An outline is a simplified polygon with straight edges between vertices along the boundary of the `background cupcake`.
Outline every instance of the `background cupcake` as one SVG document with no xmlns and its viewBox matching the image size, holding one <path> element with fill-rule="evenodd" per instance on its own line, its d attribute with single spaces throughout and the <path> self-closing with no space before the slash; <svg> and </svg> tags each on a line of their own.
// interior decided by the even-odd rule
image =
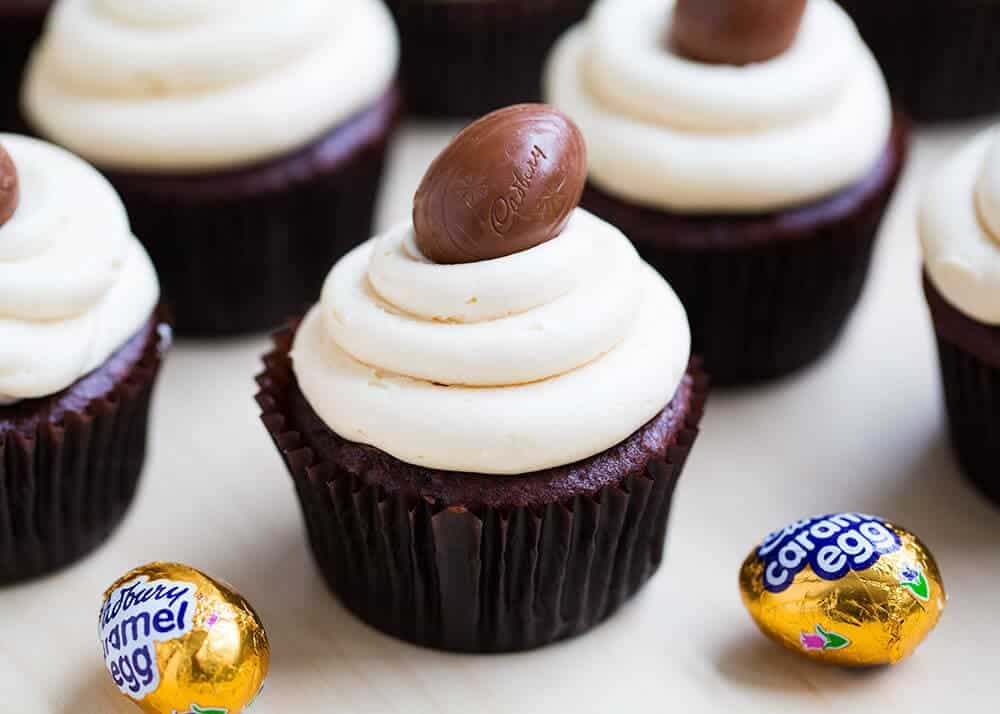
<svg viewBox="0 0 1000 714">
<path fill-rule="evenodd" d="M 18 102 L 22 73 L 31 48 L 41 34 L 46 13 L 51 3 L 51 0 L 0 0 L 0 131 L 9 131 L 19 128 L 21 123 Z"/>
<path fill-rule="evenodd" d="M 578 122 L 588 142 L 591 177 L 581 205 L 622 229 L 635 243 L 643 257 L 662 272 L 681 297 L 692 321 L 694 347 L 714 381 L 736 383 L 781 376 L 816 359 L 833 344 L 857 301 L 866 278 L 877 230 L 902 166 L 906 131 L 894 114 L 878 67 L 847 15 L 829 0 L 738 1 L 604 0 L 595 6 L 587 21 L 569 32 L 555 48 L 547 72 L 548 99 Z"/>
<path fill-rule="evenodd" d="M 1000 79 L 1000 49 L 995 40 L 1000 24 L 1000 5 L 993 0 L 837 0 L 856 21 L 865 40 L 878 58 L 894 96 L 915 119 L 926 120 L 960 119 L 1000 111 L 1000 92 L 995 91 Z"/>
<path fill-rule="evenodd" d="M 107 181 L 81 160 L 57 147 L 16 135 L 0 134 L 0 143 L 10 154 L 0 151 L 0 584 L 42 574 L 74 561 L 104 540 L 118 523 L 132 500 L 144 460 L 148 409 L 153 383 L 171 332 L 158 305 L 159 285 L 151 262 L 131 232 L 124 207 Z"/>
<path fill-rule="evenodd" d="M 403 58 L 401 72 L 409 108 L 422 115 L 477 116 L 510 104 L 539 100 L 541 96 L 540 76 L 545 57 L 552 44 L 563 31 L 583 17 L 594 0 L 387 0 L 400 28 Z"/>
<path fill-rule="evenodd" d="M 957 154 L 929 185 L 920 216 L 920 234 L 924 252 L 925 290 L 938 342 L 944 389 L 953 442 L 963 470 L 989 497 L 1000 504 L 1000 299 L 1000 134 L 995 128 L 978 136 Z"/>
<path fill-rule="evenodd" d="M 379 629 L 423 645 L 474 652 L 519 651 L 581 633 L 612 613 L 647 581 L 661 561 L 672 491 L 697 432 L 705 397 L 706 379 L 689 361 L 689 332 L 683 309 L 672 290 L 638 255 L 620 231 L 576 207 L 584 179 L 582 141 L 565 117 L 533 104 L 503 110 L 472 125 L 432 164 L 415 200 L 414 219 L 353 250 L 333 268 L 318 305 L 288 331 L 278 335 L 259 382 L 263 419 L 295 480 L 314 554 L 331 588 L 351 610 Z"/>
<path fill-rule="evenodd" d="M 133 223 L 157 265 L 181 332 L 207 334 L 233 333 L 269 327 L 300 310 L 320 286 L 325 265 L 368 236 L 387 142 L 398 117 L 400 101 L 393 82 L 398 58 L 397 39 L 390 15 L 379 0 L 346 0 L 332 4 L 297 0 L 289 3 L 136 3 L 129 0 L 65 0 L 58 2 L 26 75 L 24 106 L 29 122 L 37 132 L 74 150 L 104 171 L 122 194 Z"/>
</svg>

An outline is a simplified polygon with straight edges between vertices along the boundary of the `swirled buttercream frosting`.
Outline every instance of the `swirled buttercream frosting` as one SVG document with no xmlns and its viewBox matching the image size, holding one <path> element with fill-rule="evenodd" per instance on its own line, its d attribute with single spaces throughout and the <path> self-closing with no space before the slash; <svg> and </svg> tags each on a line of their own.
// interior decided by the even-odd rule
<svg viewBox="0 0 1000 714">
<path fill-rule="evenodd" d="M 660 412 L 676 393 L 690 358 L 690 334 L 685 313 L 673 290 L 638 255 L 623 233 L 579 208 L 559 236 L 533 248 L 494 260 L 448 265 L 432 263 L 420 254 L 410 222 L 358 247 L 333 267 L 319 301 L 299 326 L 292 352 L 293 368 L 303 394 L 323 421 L 342 438 L 375 446 L 408 463 L 430 468 L 493 474 L 519 474 L 571 463 L 613 447 Z"/>
<path fill-rule="evenodd" d="M 109 183 L 93 168 L 65 150 L 37 140 L 9 134 L 0 134 L 0 142 L 11 155 L 19 177 L 19 202 L 10 219 L 0 227 L 0 404 L 46 396 L 60 391 L 98 367 L 131 338 L 150 317 L 159 299 L 158 280 L 147 254 L 132 233 L 123 204 Z"/>
<path fill-rule="evenodd" d="M 674 0 L 600 0 L 583 23 L 571 29 L 555 46 L 545 74 L 547 99 L 577 122 L 588 144 L 590 180 L 605 192 L 639 205 L 683 213 L 723 212 L 738 213 L 766 212 L 819 200 L 862 179 L 876 164 L 890 138 L 892 112 L 888 91 L 878 66 L 849 17 L 831 0 L 810 0 L 793 45 L 773 59 L 741 66 L 698 62 L 674 53 L 667 44 Z"/>
<path fill-rule="evenodd" d="M 929 184 L 920 211 L 919 228 L 927 274 L 936 288 L 952 305 L 972 319 L 990 325 L 1000 326 L 1000 129 L 994 128 L 979 135 L 955 155 Z"/>
<path fill-rule="evenodd" d="M 302 147 L 375 101 L 391 84 L 398 61 L 398 38 L 390 15 L 381 0 L 292 0 L 280 3 L 262 0 L 63 0 L 54 5 L 45 33 L 28 66 L 22 101 L 29 120 L 40 132 L 102 167 L 124 170 L 179 172 L 217 170 L 265 160 Z"/>
</svg>

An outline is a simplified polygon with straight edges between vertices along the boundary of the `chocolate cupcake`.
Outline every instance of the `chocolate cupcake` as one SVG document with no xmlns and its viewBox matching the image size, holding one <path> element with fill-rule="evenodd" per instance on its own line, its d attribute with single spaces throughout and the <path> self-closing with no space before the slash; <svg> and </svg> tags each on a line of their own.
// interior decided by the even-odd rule
<svg viewBox="0 0 1000 714">
<path fill-rule="evenodd" d="M 159 290 L 154 268 L 140 243 L 132 235 L 124 207 L 108 182 L 95 170 L 68 152 L 40 141 L 10 134 L 0 134 L 0 171 L 0 585 L 40 575 L 73 562 L 104 541 L 120 521 L 131 502 L 143 466 L 150 396 L 161 359 L 170 341 L 170 328 L 158 304 Z"/>
<path fill-rule="evenodd" d="M 1000 505 L 1000 321 L 1000 132 L 995 128 L 980 135 L 959 152 L 932 181 L 923 202 L 919 225 L 924 257 L 924 286 L 937 338 L 946 404 L 954 447 L 965 474 L 989 497 Z"/>
<path fill-rule="evenodd" d="M 929 121 L 963 119 L 1000 111 L 1000 93 L 996 89 L 1000 81 L 1000 48 L 995 39 L 1000 26 L 1000 4 L 992 0 L 838 0 L 856 22 L 865 40 L 874 52 L 885 74 L 894 96 L 915 119 Z"/>
<path fill-rule="evenodd" d="M 409 108 L 420 115 L 475 117 L 514 103 L 536 101 L 541 98 L 541 72 L 545 57 L 554 41 L 569 27 L 584 17 L 593 0 L 386 0 L 400 28 L 402 48 L 401 74 Z"/>
<path fill-rule="evenodd" d="M 222 335 L 275 327 L 304 308 L 320 287 L 327 265 L 368 237 L 387 144 L 400 114 L 400 97 L 394 83 L 399 47 L 391 16 L 379 0 L 353 0 L 338 2 L 255 3 L 249 8 L 222 3 L 136 3 L 131 0 L 65 0 L 57 5 L 27 72 L 23 98 L 27 117 L 35 131 L 72 149 L 104 171 L 122 195 L 135 228 L 157 266 L 182 334 Z"/>
<path fill-rule="evenodd" d="M 47 12 L 52 0 L 0 0 L 0 131 L 11 131 L 19 129 L 22 124 L 18 107 L 21 82 L 24 66 L 31 48 L 41 34 Z"/>
<path fill-rule="evenodd" d="M 583 141 L 567 118 L 541 105 L 524 105 L 499 111 L 470 126 L 433 162 L 415 198 L 414 219 L 350 252 L 332 269 L 319 303 L 277 338 L 258 381 L 262 417 L 294 480 L 313 552 L 332 591 L 363 620 L 392 635 L 426 646 L 474 653 L 525 650 L 581 633 L 606 618 L 645 583 L 661 562 L 672 492 L 696 435 L 708 382 L 689 355 L 689 331 L 683 308 L 671 289 L 615 228 L 576 207 L 585 178 Z"/>
<path fill-rule="evenodd" d="M 695 348 L 715 382 L 740 383 L 782 376 L 817 359 L 835 342 L 862 291 L 879 225 L 902 168 L 906 142 L 905 124 L 893 111 L 878 67 L 847 15 L 830 0 L 767 2 L 704 0 L 601 0 L 585 23 L 571 30 L 556 46 L 546 73 L 548 99 L 578 122 L 587 140 L 590 160 L 588 185 L 581 205 L 620 228 L 678 292 L 690 316 Z"/>
</svg>

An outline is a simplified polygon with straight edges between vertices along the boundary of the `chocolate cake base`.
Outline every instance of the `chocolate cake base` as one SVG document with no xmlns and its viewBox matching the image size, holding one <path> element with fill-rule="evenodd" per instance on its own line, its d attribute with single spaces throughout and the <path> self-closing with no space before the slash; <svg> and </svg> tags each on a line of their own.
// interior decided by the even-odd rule
<svg viewBox="0 0 1000 714">
<path fill-rule="evenodd" d="M 707 379 L 694 362 L 671 402 L 661 413 L 619 445 L 578 463 L 525 475 L 505 476 L 448 472 L 407 464 L 376 448 L 342 439 L 321 422 L 297 386 L 289 354 L 295 330 L 289 329 L 275 335 L 275 350 L 266 356 L 257 399 L 265 425 L 285 461 L 296 488 L 314 556 L 332 592 L 360 618 L 385 633 L 424 646 L 455 651 L 487 653 L 526 650 L 579 634 L 607 618 L 641 587 L 660 565 L 673 490 L 696 436 L 707 393 Z"/>
<path fill-rule="evenodd" d="M 401 115 L 401 94 L 394 86 L 373 106 L 349 120 L 318 141 L 292 154 L 261 165 L 224 173 L 181 175 L 145 175 L 113 172 L 108 174 L 128 209 L 134 232 L 146 247 L 156 265 L 167 300 L 175 313 L 179 335 L 219 336 L 273 329 L 298 313 L 316 297 L 331 266 L 345 253 L 370 237 L 374 210 L 388 143 Z"/>
<path fill-rule="evenodd" d="M 51 0 L 0 0 L 0 132 L 25 132 L 19 108 L 20 87 L 24 68 L 30 52 L 42 33 L 46 14 L 51 4 Z"/>
<path fill-rule="evenodd" d="M 442 2 L 438 0 L 386 0 L 400 28 L 402 54 L 401 73 L 409 109 L 415 113 L 430 116 L 476 117 L 508 105 L 540 101 L 542 96 L 541 78 L 545 61 L 552 46 L 561 34 L 585 16 L 593 0 L 475 0 L 471 2 Z"/>
<path fill-rule="evenodd" d="M 632 205 L 589 184 L 580 205 L 621 229 L 633 241 L 643 258 L 659 270 L 681 298 L 688 313 L 695 353 L 701 355 L 714 384 L 742 384 L 784 376 L 815 361 L 834 344 L 859 298 L 866 279 L 879 226 L 901 172 L 906 152 L 908 129 L 905 121 L 897 116 L 888 146 L 874 168 L 861 182 L 829 198 L 807 205 L 772 213 L 752 215 L 686 215 Z"/>
<path fill-rule="evenodd" d="M 987 325 L 970 318 L 949 303 L 925 275 L 924 288 L 936 332 L 943 386 L 952 442 L 963 472 L 988 498 L 1000 506 L 1000 327 Z"/>
<path fill-rule="evenodd" d="M 144 463 L 149 405 L 154 383 L 163 356 L 172 337 L 163 309 L 158 309 L 143 328 L 100 367 L 57 394 L 0 407 L 0 584 L 7 584 L 54 571 L 77 560 L 105 541 L 121 520 L 132 501 Z"/>
<path fill-rule="evenodd" d="M 993 0 L 837 0 L 854 18 L 866 42 L 874 51 L 895 97 L 911 117 L 922 121 L 953 120 L 994 113 L 1000 110 L 1000 47 L 995 40 L 1000 28 L 1000 4 Z"/>
</svg>

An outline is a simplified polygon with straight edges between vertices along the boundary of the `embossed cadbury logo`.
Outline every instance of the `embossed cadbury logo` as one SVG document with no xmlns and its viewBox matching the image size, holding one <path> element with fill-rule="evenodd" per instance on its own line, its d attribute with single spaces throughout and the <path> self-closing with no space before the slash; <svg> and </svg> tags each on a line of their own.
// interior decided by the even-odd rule
<svg viewBox="0 0 1000 714">
<path fill-rule="evenodd" d="M 864 570 L 875 564 L 881 556 L 900 550 L 901 544 L 898 536 L 880 518 L 858 513 L 842 513 L 825 515 L 799 521 L 769 535 L 757 550 L 757 558 L 764 563 L 764 588 L 770 592 L 779 593 L 787 589 L 797 574 L 808 564 L 821 579 L 837 580 L 850 571 Z"/>
<path fill-rule="evenodd" d="M 520 169 L 516 166 L 510 167 L 514 178 L 506 194 L 496 198 L 490 208 L 490 227 L 498 236 L 505 236 L 513 224 L 514 218 L 520 215 L 526 197 L 538 172 L 541 161 L 548 159 L 547 154 L 535 143 L 531 150 L 526 167 Z"/>
</svg>

